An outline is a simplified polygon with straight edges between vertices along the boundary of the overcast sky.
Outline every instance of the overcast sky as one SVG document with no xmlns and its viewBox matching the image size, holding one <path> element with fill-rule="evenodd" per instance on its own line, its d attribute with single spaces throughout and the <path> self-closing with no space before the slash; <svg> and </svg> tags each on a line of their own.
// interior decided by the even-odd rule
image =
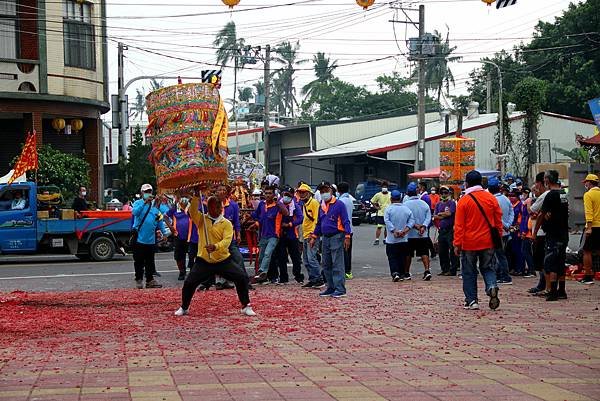
<svg viewBox="0 0 600 401">
<path fill-rule="evenodd" d="M 334 73 L 341 79 L 376 91 L 375 77 L 395 71 L 406 77 L 414 67 L 404 56 L 388 57 L 407 52 L 405 38 L 417 36 L 417 30 L 413 27 L 389 22 L 397 13 L 389 5 L 389 1 L 377 1 L 368 11 L 364 11 L 352 0 L 241 0 L 232 13 L 218 0 L 174 0 L 167 6 L 160 0 L 109 0 L 107 4 L 108 17 L 110 93 L 116 93 L 117 67 L 117 40 L 129 45 L 125 62 L 125 81 L 140 75 L 165 75 L 200 76 L 201 69 L 215 69 L 216 56 L 212 43 L 217 32 L 230 20 L 236 22 L 239 37 L 245 38 L 247 43 L 254 46 L 269 44 L 273 47 L 283 40 L 300 41 L 300 57 L 310 60 L 317 51 L 324 52 L 341 66 Z M 419 4 L 425 4 L 426 32 L 437 30 L 445 35 L 449 30 L 451 45 L 458 47 L 455 53 L 465 60 L 477 60 L 503 49 L 511 49 L 516 43 L 529 41 L 539 20 L 552 21 L 568 7 L 569 0 L 518 0 L 516 5 L 497 10 L 494 5 L 489 7 L 480 0 L 425 0 L 401 2 L 405 8 L 417 8 Z M 476 64 L 452 64 L 451 68 L 457 83 L 451 94 L 464 94 L 466 90 L 465 80 Z M 262 63 L 238 72 L 238 87 L 248 86 L 262 78 Z M 295 83 L 299 98 L 301 87 L 315 78 L 310 61 L 299 67 Z M 233 68 L 225 68 L 223 75 L 222 96 L 230 99 L 233 94 Z M 130 103 L 134 101 L 136 87 L 148 92 L 149 82 L 142 81 L 132 85 L 128 91 Z M 418 12 L 407 12 L 412 19 L 418 20 Z M 175 80 L 165 80 L 165 84 L 176 84 Z M 396 18 L 406 20 L 405 16 L 401 13 Z"/>
</svg>

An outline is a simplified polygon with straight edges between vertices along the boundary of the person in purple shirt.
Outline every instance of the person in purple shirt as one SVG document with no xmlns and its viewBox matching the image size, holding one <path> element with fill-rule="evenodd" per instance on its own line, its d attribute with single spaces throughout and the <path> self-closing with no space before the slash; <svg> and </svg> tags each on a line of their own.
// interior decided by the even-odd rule
<svg viewBox="0 0 600 401">
<path fill-rule="evenodd" d="M 449 188 L 445 186 L 440 186 L 440 200 L 435 207 L 433 219 L 438 223 L 438 238 L 440 263 L 442 271 L 439 275 L 444 276 L 456 276 L 459 265 L 459 258 L 455 254 L 453 246 L 454 226 L 454 222 L 456 210 L 456 202 L 450 196 L 450 192 Z"/>
<path fill-rule="evenodd" d="M 170 222 L 165 218 L 165 222 L 169 227 L 175 237 L 174 242 L 174 259 L 176 262 L 179 272 L 178 280 L 185 280 L 186 274 L 186 256 L 190 258 L 189 262 L 193 265 L 195 256 L 191 257 L 188 253 L 188 242 L 191 232 L 193 223 L 190 218 L 187 212 L 187 208 L 189 205 L 189 200 L 185 197 L 180 197 L 175 207 L 171 208 L 166 214 L 172 222 Z"/>
<path fill-rule="evenodd" d="M 292 271 L 296 282 L 303 283 L 304 279 L 301 269 L 301 257 L 298 238 L 297 227 L 303 223 L 303 217 L 302 207 L 299 202 L 294 199 L 294 189 L 289 186 L 284 186 L 281 193 L 282 197 L 280 201 L 288 210 L 288 216 L 282 217 L 281 224 L 281 232 L 278 243 L 275 250 L 275 264 L 272 263 L 269 269 L 269 276 L 271 282 L 288 283 L 289 279 L 287 268 L 288 253 L 293 266 Z"/>
<path fill-rule="evenodd" d="M 312 234 L 309 246 L 314 247 L 316 243 L 317 238 L 322 236 L 322 262 L 323 270 L 327 283 L 327 289 L 319 294 L 319 296 L 330 296 L 335 298 L 346 297 L 345 276 L 344 249 L 348 249 L 350 245 L 351 226 L 345 205 L 333 196 L 331 183 L 323 182 L 317 187 L 321 195 L 322 202 L 315 230 Z"/>
</svg>

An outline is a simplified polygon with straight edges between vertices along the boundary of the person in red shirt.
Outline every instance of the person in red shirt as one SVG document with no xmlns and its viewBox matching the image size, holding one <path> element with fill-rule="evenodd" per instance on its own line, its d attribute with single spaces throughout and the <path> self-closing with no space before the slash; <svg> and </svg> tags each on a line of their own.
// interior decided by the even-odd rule
<svg viewBox="0 0 600 401">
<path fill-rule="evenodd" d="M 500 303 L 498 296 L 498 288 L 493 261 L 495 248 L 491 230 L 497 230 L 500 237 L 503 229 L 502 220 L 502 212 L 496 198 L 490 193 L 484 190 L 482 186 L 482 176 L 478 171 L 473 170 L 466 174 L 465 187 L 465 194 L 458 202 L 455 216 L 454 247 L 456 256 L 461 256 L 461 265 L 463 280 L 463 291 L 465 295 L 465 309 L 479 309 L 477 294 L 477 264 L 479 260 L 479 269 L 484 279 L 487 294 L 490 298 L 489 307 L 493 310 L 497 309 Z"/>
</svg>

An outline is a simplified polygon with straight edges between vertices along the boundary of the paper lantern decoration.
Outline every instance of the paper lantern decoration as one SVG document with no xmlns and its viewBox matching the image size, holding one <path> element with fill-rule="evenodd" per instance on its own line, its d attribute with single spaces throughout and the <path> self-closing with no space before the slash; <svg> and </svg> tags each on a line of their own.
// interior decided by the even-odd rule
<svg viewBox="0 0 600 401">
<path fill-rule="evenodd" d="M 240 3 L 240 0 L 222 0 L 222 1 L 225 5 L 229 6 L 230 9 L 232 9 L 232 8 Z"/>
<path fill-rule="evenodd" d="M 56 118 L 52 120 L 52 127 L 58 132 L 59 132 L 65 128 L 66 124 L 64 119 L 60 118 Z"/>
<path fill-rule="evenodd" d="M 211 83 L 188 83 L 162 88 L 149 94 L 145 99 L 149 117 L 149 124 L 145 134 L 152 147 L 149 159 L 154 165 L 159 191 L 163 193 L 174 190 L 192 187 L 202 184 L 213 184 L 226 181 L 228 177 L 227 162 L 228 149 L 227 145 L 228 127 L 227 114 L 218 90 Z"/>
<path fill-rule="evenodd" d="M 79 131 L 83 128 L 83 121 L 79 119 L 75 119 L 71 121 L 71 127 L 73 131 L 77 133 Z"/>
<path fill-rule="evenodd" d="M 356 0 L 356 2 L 359 6 L 363 7 L 364 10 L 366 10 L 371 6 L 374 4 L 375 0 Z"/>
<path fill-rule="evenodd" d="M 485 3 L 489 6 L 491 6 L 491 4 L 492 4 L 497 0 L 483 0 L 481 1 Z"/>
</svg>

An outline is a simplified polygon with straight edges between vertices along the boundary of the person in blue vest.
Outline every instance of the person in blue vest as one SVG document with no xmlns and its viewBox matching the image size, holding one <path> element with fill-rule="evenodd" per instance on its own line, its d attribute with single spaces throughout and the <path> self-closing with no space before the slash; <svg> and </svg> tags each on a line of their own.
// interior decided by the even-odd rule
<svg viewBox="0 0 600 401">
<path fill-rule="evenodd" d="M 322 236 L 322 264 L 323 270 L 327 284 L 326 290 L 318 294 L 323 297 L 330 296 L 335 298 L 346 297 L 345 276 L 344 249 L 349 249 L 350 243 L 351 227 L 345 204 L 336 199 L 332 192 L 332 185 L 328 182 L 322 182 L 318 187 L 322 201 L 316 226 L 314 231 L 311 236 L 309 246 L 314 247 L 318 238 Z"/>
<path fill-rule="evenodd" d="M 136 286 L 139 290 L 143 288 L 143 277 L 146 276 L 146 288 L 161 288 L 162 286 L 153 277 L 156 271 L 155 264 L 155 260 L 156 230 L 158 229 L 165 235 L 169 234 L 164 222 L 162 213 L 154 202 L 153 189 L 150 184 L 143 184 L 141 187 L 142 199 L 136 201 L 133 206 L 132 213 L 134 218 L 133 229 L 137 231 L 137 237 L 133 245 L 133 254 Z"/>
</svg>

